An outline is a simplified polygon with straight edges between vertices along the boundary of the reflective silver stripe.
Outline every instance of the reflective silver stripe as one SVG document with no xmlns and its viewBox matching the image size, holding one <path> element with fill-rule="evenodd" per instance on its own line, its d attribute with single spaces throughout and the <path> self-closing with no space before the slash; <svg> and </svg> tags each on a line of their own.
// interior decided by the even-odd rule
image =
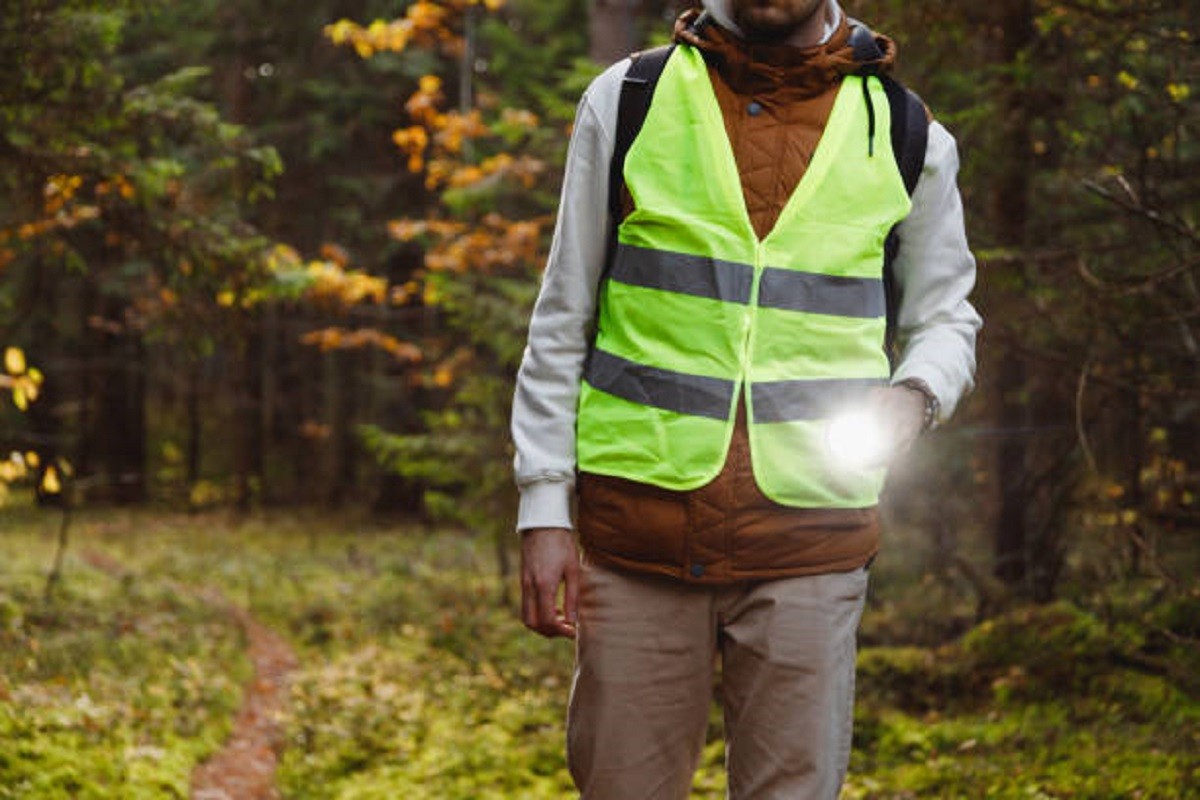
<svg viewBox="0 0 1200 800">
<path fill-rule="evenodd" d="M 614 280 L 630 285 L 656 289 L 739 304 L 748 304 L 753 280 L 753 268 L 747 265 L 700 256 L 643 248 L 633 245 L 619 244 L 610 277 Z"/>
<path fill-rule="evenodd" d="M 885 316 L 886 310 L 885 296 L 882 279 L 835 276 L 775 268 L 765 268 L 760 282 L 759 305 L 765 307 L 837 316 L 863 318 L 880 318 Z"/>
<path fill-rule="evenodd" d="M 753 266 L 706 257 L 638 247 L 634 245 L 619 244 L 610 278 L 622 283 L 739 304 L 749 303 L 753 282 Z M 763 270 L 759 292 L 759 305 L 764 307 L 857 318 L 877 318 L 885 316 L 885 297 L 882 280 L 873 278 L 853 278 L 769 267 Z"/>
<path fill-rule="evenodd" d="M 595 388 L 631 402 L 695 416 L 726 420 L 730 415 L 735 385 L 733 381 L 681 373 L 643 365 L 595 348 L 590 356 L 585 375 L 586 380 Z"/>
<path fill-rule="evenodd" d="M 750 385 L 749 394 L 753 411 L 752 420 L 756 423 L 774 423 L 825 418 L 863 399 L 867 391 L 872 387 L 886 385 L 886 379 L 848 379 L 794 380 L 771 382 L 758 382 Z"/>
</svg>

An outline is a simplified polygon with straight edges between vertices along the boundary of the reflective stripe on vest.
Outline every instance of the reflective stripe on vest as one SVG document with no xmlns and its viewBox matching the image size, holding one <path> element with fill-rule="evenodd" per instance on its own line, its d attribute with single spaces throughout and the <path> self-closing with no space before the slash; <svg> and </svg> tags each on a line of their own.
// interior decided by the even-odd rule
<svg viewBox="0 0 1200 800">
<path fill-rule="evenodd" d="M 577 449 L 579 469 L 684 490 L 696 488 L 716 477 L 724 463 L 739 397 L 747 402 L 752 461 L 757 482 L 769 498 L 797 507 L 867 507 L 877 502 L 883 471 L 847 474 L 831 466 L 824 450 L 825 429 L 831 416 L 862 401 L 869 388 L 887 381 L 888 365 L 883 347 L 885 307 L 882 273 L 884 239 L 893 225 L 909 212 L 910 202 L 890 148 L 888 103 L 879 80 L 846 76 L 811 162 L 769 235 L 757 238 L 745 207 L 739 174 L 703 58 L 694 48 L 680 45 L 666 64 L 645 122 L 625 161 L 625 178 L 635 209 L 620 225 L 614 263 L 601 294 L 596 346 L 586 368 L 579 406 Z M 872 156 L 867 155 L 868 113 L 861 83 L 869 79 L 869 95 L 880 128 Z"/>
</svg>

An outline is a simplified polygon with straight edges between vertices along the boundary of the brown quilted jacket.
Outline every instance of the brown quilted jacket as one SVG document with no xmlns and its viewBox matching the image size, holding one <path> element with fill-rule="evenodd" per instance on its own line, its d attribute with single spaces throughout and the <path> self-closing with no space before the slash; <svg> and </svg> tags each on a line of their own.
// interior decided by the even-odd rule
<svg viewBox="0 0 1200 800">
<path fill-rule="evenodd" d="M 851 570 L 865 565 L 880 546 L 878 509 L 797 509 L 778 505 L 761 494 L 752 474 L 744 408 L 740 403 L 734 435 L 723 471 L 709 485 L 682 493 L 618 478 L 582 473 L 578 477 L 578 525 L 581 542 L 589 559 L 608 566 L 671 576 L 687 581 L 712 584 Z M 768 233 L 805 171 L 824 128 L 843 75 L 861 68 L 848 45 L 849 32 L 845 22 L 826 45 L 800 50 L 780 45 L 749 45 L 713 25 L 690 29 L 697 12 L 686 12 L 676 25 L 676 38 L 703 50 L 738 167 L 750 220 L 760 238 Z M 880 68 L 888 69 L 894 57 L 894 45 L 881 37 L 886 55 Z"/>
</svg>

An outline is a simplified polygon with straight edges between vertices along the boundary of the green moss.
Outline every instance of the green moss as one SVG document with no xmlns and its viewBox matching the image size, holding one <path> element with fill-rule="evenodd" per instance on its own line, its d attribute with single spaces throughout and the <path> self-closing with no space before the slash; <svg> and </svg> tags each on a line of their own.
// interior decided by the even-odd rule
<svg viewBox="0 0 1200 800">
<path fill-rule="evenodd" d="M 289 798 L 560 798 L 572 794 L 565 766 L 563 727 L 572 653 L 569 642 L 543 640 L 522 629 L 514 608 L 500 605 L 491 543 L 456 534 L 379 528 L 341 518 L 252 517 L 237 523 L 218 517 L 106 514 L 82 519 L 79 544 L 113 553 L 134 571 L 124 585 L 73 562 L 58 605 L 41 606 L 39 566 L 49 554 L 37 536 L 22 534 L 3 540 L 24 562 L 0 561 L 0 638 L 7 636 L 0 660 L 0 797 L 184 797 L 189 766 L 221 740 L 240 684 L 241 642 L 225 621 L 171 589 L 172 584 L 212 583 L 289 637 L 299 652 L 278 783 Z M 1183 798 L 1200 780 L 1200 707 L 1177 677 L 1185 661 L 1131 617 L 1112 624 L 1066 604 L 1014 612 L 971 631 L 963 640 L 935 648 L 864 648 L 860 653 L 854 754 L 845 798 Z M 725 794 L 720 713 L 714 711 L 692 797 L 716 800 Z"/>
<path fill-rule="evenodd" d="M 223 742 L 240 699 L 240 686 L 249 674 L 239 630 L 220 612 L 158 580 L 117 581 L 70 559 L 60 589 L 50 603 L 42 601 L 41 571 L 50 560 L 49 546 L 33 530 L 5 530 L 0 541 L 0 585 L 8 622 L 0 628 L 0 798 L 186 798 L 191 769 Z"/>
</svg>

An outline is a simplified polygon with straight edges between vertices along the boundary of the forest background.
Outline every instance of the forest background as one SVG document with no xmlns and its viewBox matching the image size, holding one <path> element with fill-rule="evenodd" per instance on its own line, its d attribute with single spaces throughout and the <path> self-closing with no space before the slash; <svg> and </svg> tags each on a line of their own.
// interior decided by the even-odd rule
<svg viewBox="0 0 1200 800">
<path fill-rule="evenodd" d="M 591 77 L 632 49 L 665 40 L 680 3 L 627 0 L 348 0 L 163 3 L 155 0 L 18 0 L 0 27 L 0 299 L 0 454 L 0 497 L 11 549 L 0 591 L 0 636 L 34 649 L 70 627 L 71 570 L 83 592 L 89 530 L 149 575 L 188 577 L 116 534 L 194 524 L 275 543 L 283 508 L 324 520 L 320 539 L 331 530 L 401 531 L 394 553 L 368 533 L 337 544 L 389 564 L 439 531 L 457 531 L 500 577 L 468 581 L 481 595 L 446 601 L 469 617 L 511 605 L 514 502 L 507 420 L 513 380 L 548 243 L 575 102 Z M 899 72 L 958 138 L 963 161 L 960 179 L 980 279 L 973 299 L 985 319 L 977 387 L 952 425 L 931 434 L 892 474 L 886 499 L 890 539 L 863 639 L 886 648 L 867 668 L 914 720 L 949 701 L 946 694 L 1008 696 L 1024 683 L 1091 692 L 1095 663 L 1156 679 L 1154 710 L 1130 712 L 1133 723 L 1174 735 L 1120 793 L 1110 777 L 1063 796 L 1181 796 L 1197 777 L 1197 691 L 1200 441 L 1200 256 L 1196 34 L 1200 13 L 1193 3 L 1023 0 L 916 4 L 884 0 L 845 7 L 900 42 Z M 246 595 L 243 599 L 330 658 L 324 636 L 363 608 L 313 611 L 311 596 L 289 607 Z M 923 760 L 945 746 L 880 734 L 874 745 Z M 24 681 L 52 679 L 55 667 L 16 667 L 0 686 L 0 704 Z M 405 575 L 412 591 L 463 566 L 452 558 L 443 571 Z M 984 796 L 936 780 L 917 796 Z M 195 556 L 187 538 L 146 536 L 167 550 Z M 956 739 L 961 764 L 987 741 L 979 734 Z M 187 758 L 200 760 L 225 730 L 217 723 Z M 975 641 L 941 668 L 929 653 Z M 94 613 L 134 613 L 108 594 Z M 562 764 L 548 747 L 545 774 L 561 782 Z M 220 647 L 197 644 L 197 658 L 222 659 Z M 1116 709 L 1145 701 L 1099 694 Z M 52 519 L 60 538 L 32 535 Z M 27 574 L 51 575 L 36 592 Z M 562 665 L 547 654 L 544 678 Z"/>
</svg>

